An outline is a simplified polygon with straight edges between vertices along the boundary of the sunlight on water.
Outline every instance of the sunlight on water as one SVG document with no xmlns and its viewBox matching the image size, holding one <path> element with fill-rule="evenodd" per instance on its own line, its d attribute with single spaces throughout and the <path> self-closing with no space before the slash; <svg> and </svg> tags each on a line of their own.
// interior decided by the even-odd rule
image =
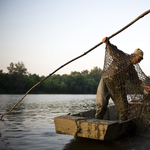
<svg viewBox="0 0 150 150">
<path fill-rule="evenodd" d="M 42 149 L 62 149 L 65 144 L 73 137 L 69 136 L 60 135 L 55 133 L 54 122 L 53 118 L 57 116 L 66 114 L 70 112 L 71 113 L 92 109 L 95 109 L 96 106 L 95 101 L 96 95 L 27 95 L 17 107 L 9 114 L 3 117 L 4 121 L 0 122 L 1 137 L 0 141 L 0 145 L 2 148 L 23 149 L 37 149 L 35 150 Z M 1 115 L 6 112 L 10 110 L 12 107 L 23 95 L 0 95 L 0 113 Z"/>
<path fill-rule="evenodd" d="M 97 149 L 108 150 L 106 149 L 116 150 L 136 149 L 136 147 L 139 147 L 140 141 L 146 145 L 142 148 L 140 144 L 140 150 L 141 148 L 145 149 L 150 146 L 149 141 L 141 138 L 131 138 L 128 140 L 109 142 L 105 142 L 94 140 L 79 138 L 75 141 L 73 140 L 73 136 L 57 134 L 55 132 L 54 121 L 54 117 L 62 115 L 69 113 L 75 113 L 96 108 L 96 95 L 51 95 L 27 95 L 17 107 L 9 114 L 3 117 L 4 121 L 0 121 L 0 149 L 9 150 L 7 149 L 22 150 L 31 149 L 40 150 L 48 149 L 55 150 L 71 150 L 76 149 L 74 150 L 92 149 L 99 150 Z M 0 115 L 10 110 L 17 101 L 22 98 L 23 95 L 0 95 Z M 134 143 L 134 147 L 132 144 L 130 143 Z M 112 101 L 109 102 L 112 103 Z"/>
</svg>

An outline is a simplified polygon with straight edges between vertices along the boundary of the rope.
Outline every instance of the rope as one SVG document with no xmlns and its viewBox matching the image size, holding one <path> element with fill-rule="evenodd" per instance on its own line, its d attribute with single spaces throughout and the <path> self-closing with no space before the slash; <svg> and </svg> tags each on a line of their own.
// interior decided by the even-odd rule
<svg viewBox="0 0 150 150">
<path fill-rule="evenodd" d="M 102 42 L 100 42 L 100 43 L 96 45 L 81 55 L 69 61 L 55 70 L 55 71 L 50 74 L 42 80 L 29 89 L 23 97 L 12 107 L 13 108 L 1 116 L 0 120 L 2 120 L 3 116 L 11 112 L 24 98 L 30 91 L 45 80 L 51 76 L 56 72 L 65 66 L 74 61 L 84 56 L 96 48 L 102 44 L 104 43 Z M 118 34 L 130 26 L 141 18 L 148 14 L 150 11 L 150 9 L 148 10 L 139 16 L 134 20 L 130 23 L 115 33 L 113 34 L 109 37 L 107 38 L 110 39 Z"/>
</svg>

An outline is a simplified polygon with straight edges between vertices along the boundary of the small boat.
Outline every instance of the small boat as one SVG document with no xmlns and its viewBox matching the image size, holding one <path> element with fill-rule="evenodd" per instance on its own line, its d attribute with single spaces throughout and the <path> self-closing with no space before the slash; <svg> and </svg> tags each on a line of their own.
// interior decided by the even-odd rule
<svg viewBox="0 0 150 150">
<path fill-rule="evenodd" d="M 91 110 L 70 115 L 65 115 L 59 116 L 54 118 L 55 128 L 56 133 L 60 134 L 64 134 L 87 138 L 106 141 L 115 140 L 120 138 L 134 131 L 135 127 L 134 123 L 133 123 L 132 119 L 126 120 L 128 121 L 120 122 L 119 119 L 118 114 L 115 108 L 115 106 L 109 106 L 103 120 L 99 119 L 95 119 L 95 116 L 96 110 Z"/>
</svg>

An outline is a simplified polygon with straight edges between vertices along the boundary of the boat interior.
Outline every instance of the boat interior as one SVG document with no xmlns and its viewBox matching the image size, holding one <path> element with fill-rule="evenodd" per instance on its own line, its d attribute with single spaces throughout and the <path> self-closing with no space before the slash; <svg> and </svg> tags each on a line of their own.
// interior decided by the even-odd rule
<svg viewBox="0 0 150 150">
<path fill-rule="evenodd" d="M 105 115 L 103 119 L 104 120 L 109 120 L 118 121 L 119 120 L 119 116 L 117 110 L 116 112 L 115 106 L 109 106 Z M 86 111 L 75 114 L 72 114 L 72 116 L 84 117 L 91 118 L 95 118 L 96 110 L 88 110 L 90 111 Z"/>
</svg>

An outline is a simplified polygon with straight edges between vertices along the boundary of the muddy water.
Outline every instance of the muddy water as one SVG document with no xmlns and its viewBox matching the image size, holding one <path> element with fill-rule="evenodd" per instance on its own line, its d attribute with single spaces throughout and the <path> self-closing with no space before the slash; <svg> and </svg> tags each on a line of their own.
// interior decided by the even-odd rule
<svg viewBox="0 0 150 150">
<path fill-rule="evenodd" d="M 95 100 L 97 95 L 27 95 L 23 101 L 8 115 L 4 116 L 3 121 L 0 121 L 0 150 L 24 150 L 28 149 L 43 150 L 110 150 L 108 149 L 115 150 L 150 150 L 150 139 L 145 138 L 140 136 L 129 136 L 123 139 L 115 141 L 109 142 L 105 142 L 101 141 L 82 138 L 77 138 L 75 141 L 73 136 L 57 134 L 55 132 L 54 122 L 53 118 L 57 116 L 69 113 L 75 113 L 86 110 L 95 109 L 96 107 Z M 11 108 L 23 95 L 0 95 L 0 115 L 10 110 Z"/>
</svg>

